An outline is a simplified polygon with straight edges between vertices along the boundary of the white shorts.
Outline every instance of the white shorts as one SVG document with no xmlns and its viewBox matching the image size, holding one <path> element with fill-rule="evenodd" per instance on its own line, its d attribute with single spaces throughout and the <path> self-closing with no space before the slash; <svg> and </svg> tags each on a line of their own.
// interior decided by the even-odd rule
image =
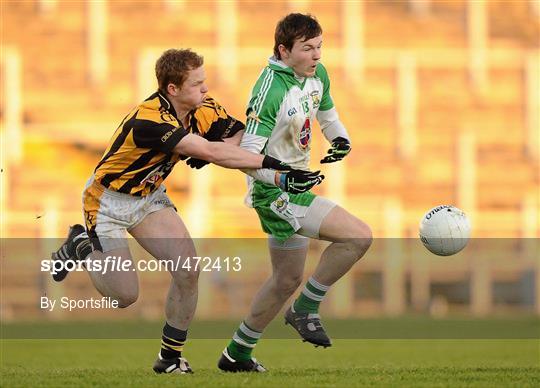
<svg viewBox="0 0 540 388">
<path fill-rule="evenodd" d="M 147 215 L 165 208 L 175 207 L 165 192 L 166 188 L 162 185 L 153 192 L 145 197 L 138 197 L 109 190 L 91 178 L 87 183 L 83 195 L 83 209 L 87 232 L 96 250 L 106 252 L 115 249 L 128 247 L 126 232 L 138 225 Z"/>
<path fill-rule="evenodd" d="M 296 233 L 303 236 L 312 238 L 319 239 L 319 233 L 322 222 L 328 214 L 337 204 L 332 201 L 323 197 L 317 196 L 308 208 L 303 218 L 299 220 L 301 228 Z"/>
<path fill-rule="evenodd" d="M 319 239 L 319 233 L 322 222 L 328 214 L 336 205 L 333 201 L 320 196 L 316 196 L 309 206 L 302 213 L 303 217 L 294 216 L 300 227 L 294 234 L 285 241 L 280 241 L 269 233 L 269 247 L 279 249 L 288 250 L 297 249 L 305 247 L 309 244 L 309 238 Z M 298 214 L 297 208 L 301 208 L 297 205 L 288 203 L 293 210 L 292 214 Z"/>
</svg>

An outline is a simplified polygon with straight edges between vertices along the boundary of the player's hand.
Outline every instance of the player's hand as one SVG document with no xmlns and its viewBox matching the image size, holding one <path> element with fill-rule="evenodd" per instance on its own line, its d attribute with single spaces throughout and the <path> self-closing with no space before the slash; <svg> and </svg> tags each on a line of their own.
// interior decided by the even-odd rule
<svg viewBox="0 0 540 388">
<path fill-rule="evenodd" d="M 346 155 L 348 155 L 351 150 L 351 146 L 349 140 L 342 137 L 336 137 L 332 142 L 332 146 L 328 151 L 328 155 L 323 158 L 323 159 L 319 162 L 323 164 L 327 163 L 331 163 L 342 160 Z"/>
<path fill-rule="evenodd" d="M 192 168 L 196 169 L 200 169 L 210 163 L 208 161 L 190 157 L 186 162 L 186 164 Z"/>
<path fill-rule="evenodd" d="M 286 173 L 282 173 L 280 177 L 279 186 L 283 191 L 295 194 L 305 192 L 309 190 L 314 186 L 319 184 L 325 179 L 324 175 L 319 175 L 320 171 L 312 172 L 309 171 L 295 170 L 294 169 Z"/>
<path fill-rule="evenodd" d="M 204 160 L 191 157 L 186 161 L 186 164 L 192 168 L 196 169 L 200 169 L 210 163 Z M 208 134 L 205 134 L 205 138 L 209 141 L 218 142 L 223 142 L 223 140 L 222 139 L 214 138 L 210 136 L 207 139 L 206 136 Z"/>
<path fill-rule="evenodd" d="M 262 168 L 275 169 L 273 170 L 282 171 L 288 171 L 292 170 L 292 167 L 281 161 L 266 154 L 262 162 Z"/>
</svg>

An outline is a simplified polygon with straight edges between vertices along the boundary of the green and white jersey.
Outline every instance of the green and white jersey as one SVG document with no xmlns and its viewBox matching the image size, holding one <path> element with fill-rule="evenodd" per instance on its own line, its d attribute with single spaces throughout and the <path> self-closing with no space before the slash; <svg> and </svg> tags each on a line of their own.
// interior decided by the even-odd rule
<svg viewBox="0 0 540 388">
<path fill-rule="evenodd" d="M 247 110 L 246 135 L 251 134 L 264 137 L 268 139 L 264 153 L 271 155 L 299 169 L 308 169 L 309 164 L 313 122 L 319 109 L 328 110 L 334 107 L 329 91 L 330 87 L 329 79 L 326 71 L 322 63 L 317 65 L 315 76 L 299 78 L 295 77 L 293 70 L 274 58 L 270 58 L 269 64 L 262 72 L 254 87 L 249 101 Z"/>
<path fill-rule="evenodd" d="M 291 68 L 272 56 L 267 67 L 263 69 L 252 91 L 247 108 L 247 114 L 246 127 L 241 146 L 254 152 L 259 152 L 270 155 L 283 161 L 295 168 L 305 170 L 309 169 L 313 122 L 317 116 L 323 128 L 319 111 L 329 111 L 323 118 L 327 122 L 339 121 L 330 93 L 330 82 L 325 67 L 318 63 L 314 77 L 297 77 Z M 250 206 L 254 205 L 252 196 L 255 180 L 251 175 L 248 179 L 249 191 L 246 203 Z M 272 179 L 260 179 L 269 183 Z"/>
</svg>

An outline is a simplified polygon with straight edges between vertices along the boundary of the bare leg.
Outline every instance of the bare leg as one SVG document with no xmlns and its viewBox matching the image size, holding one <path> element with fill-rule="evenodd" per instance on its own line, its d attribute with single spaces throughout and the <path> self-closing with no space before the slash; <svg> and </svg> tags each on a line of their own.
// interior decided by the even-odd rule
<svg viewBox="0 0 540 388">
<path fill-rule="evenodd" d="M 320 317 L 317 313 L 319 306 L 329 287 L 345 274 L 365 253 L 371 244 L 371 232 L 368 226 L 339 206 L 335 206 L 324 218 L 319 229 L 319 235 L 320 239 L 332 241 L 323 253 L 314 274 L 310 279 L 292 307 L 285 312 L 285 319 L 300 335 L 306 341 L 318 346 L 328 347 L 332 344 L 320 321 Z"/>
<path fill-rule="evenodd" d="M 192 257 L 196 255 L 195 248 L 186 227 L 176 212 L 171 208 L 166 208 L 147 215 L 143 221 L 134 228 L 130 232 L 149 253 L 157 259 L 176 261 L 180 257 Z M 186 331 L 195 313 L 198 295 L 198 271 L 178 268 L 178 270 L 170 269 L 172 278 L 167 297 L 165 309 L 167 321 L 171 326 Z"/>
<path fill-rule="evenodd" d="M 333 241 L 324 251 L 313 276 L 321 284 L 330 286 L 345 274 L 352 266 L 357 261 L 364 255 L 371 243 L 371 231 L 367 225 L 337 205 L 329 213 L 322 222 L 319 234 L 321 239 Z M 307 247 L 293 250 L 270 249 L 273 269 L 273 274 L 263 285 L 253 300 L 250 312 L 245 321 L 250 328 L 261 332 L 277 314 L 288 299 L 301 283 L 307 252 Z"/>
<path fill-rule="evenodd" d="M 324 285 L 329 286 L 333 284 L 345 274 L 366 253 L 372 242 L 372 236 L 370 228 L 363 222 L 340 207 L 336 205 L 324 219 L 321 225 L 319 233 L 321 240 L 333 241 L 325 250 L 322 255 L 319 263 L 313 275 L 314 279 Z"/>
<path fill-rule="evenodd" d="M 118 301 L 119 307 L 124 308 L 132 304 L 137 300 L 139 291 L 137 272 L 135 271 L 132 263 L 127 271 L 115 271 L 111 270 L 111 264 L 107 257 L 114 257 L 116 261 L 122 262 L 127 260 L 131 261 L 131 256 L 128 248 L 119 248 L 104 253 L 99 251 L 95 251 L 89 256 L 89 260 L 93 261 L 92 266 L 100 264 L 104 270 L 89 270 L 87 271 L 95 287 L 101 295 L 111 298 Z"/>
<path fill-rule="evenodd" d="M 262 332 L 271 321 L 279 312 L 287 300 L 295 291 L 302 282 L 304 268 L 308 247 L 286 250 L 275 248 L 270 249 L 273 271 L 271 277 L 267 279 L 256 295 L 252 303 L 249 315 L 245 321 L 248 326 L 257 331 Z"/>
</svg>

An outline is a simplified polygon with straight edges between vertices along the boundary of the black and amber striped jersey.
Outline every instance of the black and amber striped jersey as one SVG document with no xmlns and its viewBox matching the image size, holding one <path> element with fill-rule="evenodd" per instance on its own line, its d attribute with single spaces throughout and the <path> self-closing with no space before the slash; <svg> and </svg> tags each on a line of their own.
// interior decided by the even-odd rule
<svg viewBox="0 0 540 388">
<path fill-rule="evenodd" d="M 145 196 L 154 191 L 166 179 L 181 156 L 172 151 L 182 138 L 191 132 L 203 135 L 209 140 L 208 135 L 228 132 L 232 135 L 244 127 L 242 123 L 227 115 L 224 109 L 210 97 L 207 97 L 201 107 L 189 113 L 189 128 L 184 128 L 177 118 L 176 112 L 165 96 L 156 92 L 133 110 L 126 116 L 115 132 L 101 160 L 94 171 L 94 180 L 110 190 L 137 196 Z"/>
<path fill-rule="evenodd" d="M 218 141 L 222 139 L 231 137 L 239 131 L 244 129 L 245 127 L 243 123 L 228 115 L 224 108 L 211 97 L 207 96 L 204 101 L 201 107 L 189 113 L 189 126 L 188 131 L 202 136 L 210 141 Z"/>
</svg>

